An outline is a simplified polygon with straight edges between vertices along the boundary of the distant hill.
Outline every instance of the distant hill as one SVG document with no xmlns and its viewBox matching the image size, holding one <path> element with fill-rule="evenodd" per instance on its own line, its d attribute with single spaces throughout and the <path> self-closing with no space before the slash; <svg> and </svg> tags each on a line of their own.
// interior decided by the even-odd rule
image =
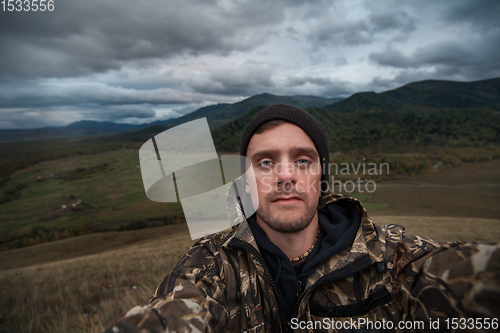
<svg viewBox="0 0 500 333">
<path fill-rule="evenodd" d="M 326 106 L 326 109 L 334 112 L 341 113 L 368 111 L 414 111 L 425 112 L 448 108 L 457 109 L 479 109 L 500 111 L 500 78 L 471 82 L 462 82 L 430 80 L 412 83 L 406 85 L 394 90 L 381 93 L 367 92 L 358 93 L 337 103 Z"/>
<path fill-rule="evenodd" d="M 129 134 L 119 135 L 116 139 L 123 140 L 129 137 L 134 141 L 139 140 L 157 130 L 161 131 L 180 124 L 203 117 L 207 118 L 210 128 L 214 129 L 224 124 L 244 116 L 248 111 L 256 107 L 280 103 L 290 104 L 301 108 L 320 107 L 335 113 L 369 112 L 378 111 L 405 111 L 428 112 L 444 109 L 467 109 L 500 111 L 500 78 L 471 82 L 459 82 L 430 80 L 412 83 L 408 84 L 397 89 L 381 93 L 367 92 L 357 93 L 346 99 L 338 98 L 327 98 L 315 96 L 279 96 L 266 93 L 253 96 L 233 104 L 217 104 L 204 107 L 178 118 L 141 125 L 119 124 L 109 122 L 81 121 L 59 128 L 52 127 L 33 129 L 0 130 L 0 142 L 9 142 L 109 134 L 133 131 Z"/>
<path fill-rule="evenodd" d="M 219 103 L 219 104 L 203 107 L 190 113 L 183 116 L 177 118 L 173 118 L 166 121 L 156 121 L 148 125 L 162 125 L 175 126 L 189 121 L 208 116 L 212 113 L 220 109 L 230 105 L 231 104 L 225 103 Z"/>
<path fill-rule="evenodd" d="M 409 148 L 442 147 L 475 147 L 480 148 L 492 144 L 496 145 L 500 144 L 500 113 L 491 111 L 471 109 L 448 109 L 427 113 L 412 111 L 361 111 L 349 113 L 335 113 L 323 108 L 306 108 L 310 113 L 322 123 L 326 130 L 330 152 L 342 151 L 365 150 L 375 153 L 404 152 Z M 225 124 L 212 131 L 214 142 L 218 152 L 238 152 L 243 131 L 248 121 L 265 107 L 258 107 L 253 109 L 245 116 Z"/>
<path fill-rule="evenodd" d="M 279 96 L 268 94 L 263 94 L 250 97 L 242 101 L 232 104 L 224 104 L 224 103 L 203 107 L 188 114 L 183 116 L 165 121 L 158 121 L 148 124 L 137 125 L 127 124 L 119 124 L 111 122 L 83 121 L 79 121 L 68 125 L 64 127 L 51 127 L 32 129 L 24 129 L 0 130 L 0 142 L 16 142 L 21 141 L 86 136 L 117 133 L 134 130 L 138 130 L 148 127 L 153 127 L 137 133 L 142 139 L 142 134 L 151 132 L 156 126 L 163 130 L 198 118 L 207 117 L 210 127 L 214 128 L 231 120 L 241 117 L 249 110 L 259 105 L 267 105 L 279 103 L 291 104 L 301 108 L 310 107 L 324 106 L 342 99 L 340 98 L 326 98 L 314 96 Z"/>
<path fill-rule="evenodd" d="M 330 151 L 348 151 L 369 148 L 374 151 L 398 151 L 413 147 L 439 146 L 456 147 L 482 147 L 488 144 L 500 144 L 500 78 L 474 82 L 425 81 L 408 84 L 398 89 L 378 94 L 372 92 L 356 94 L 348 98 L 324 107 L 312 107 L 306 109 L 324 125 L 328 137 Z M 214 141 L 218 151 L 227 152 L 238 152 L 243 129 L 251 118 L 264 107 L 259 107 L 252 110 L 245 116 L 227 123 L 213 130 Z"/>
<path fill-rule="evenodd" d="M 102 131 L 110 133 L 128 130 L 138 127 L 138 125 L 128 124 L 120 124 L 112 122 L 104 122 L 85 120 L 81 120 L 83 121 L 78 121 L 61 128 L 72 130 L 88 130 L 86 131 L 97 133 Z"/>
<path fill-rule="evenodd" d="M 333 103 L 343 99 L 341 98 L 327 98 L 315 96 L 279 96 L 265 93 L 250 97 L 234 104 L 220 104 L 199 109 L 193 112 L 181 117 L 164 122 L 163 125 L 175 126 L 183 123 L 203 117 L 207 118 L 210 128 L 215 128 L 225 123 L 243 116 L 250 110 L 258 106 L 265 105 L 270 105 L 280 103 L 292 105 L 300 108 L 313 107 L 322 107 Z"/>
<path fill-rule="evenodd" d="M 63 127 L 51 127 L 32 129 L 24 129 L 0 130 L 0 142 L 13 142 L 30 140 L 51 139 L 55 138 L 87 136 L 116 133 L 135 129 L 141 126 L 136 125 L 126 124 L 119 124 L 111 122 L 101 122 L 84 120 L 82 121 L 75 122 Z"/>
<path fill-rule="evenodd" d="M 212 134 L 218 151 L 238 151 L 241 132 L 252 116 L 265 106 L 276 103 L 288 103 L 308 110 L 324 124 L 329 138 L 331 151 L 346 151 L 371 146 L 375 150 L 387 150 L 391 147 L 407 145 L 420 146 L 430 145 L 445 146 L 479 146 L 499 142 L 500 78 L 475 82 L 427 81 L 411 83 L 400 88 L 379 94 L 373 93 L 359 93 L 342 100 L 310 96 L 279 96 L 268 94 L 255 95 L 235 104 L 220 104 L 204 107 L 182 117 L 141 126 L 92 122 L 80 122 L 61 128 L 51 128 L 28 130 L 0 130 L 1 154 L 8 154 L 7 160 L 18 159 L 17 154 L 25 150 L 11 142 L 30 139 L 60 138 L 64 136 L 72 136 L 71 145 L 64 148 L 52 141 L 49 148 L 44 145 L 36 145 L 36 151 L 21 153 L 26 165 L 35 160 L 31 155 L 38 154 L 36 160 L 70 154 L 73 150 L 87 154 L 125 147 L 138 147 L 155 135 L 173 126 L 202 117 L 207 117 L 212 129 Z M 0 168 L 6 167 L 0 174 L 8 174 L 18 166 L 6 166 L 2 164 Z M 45 151 L 51 147 L 60 147 L 54 152 Z M 83 137 L 83 135 L 97 135 L 93 137 Z"/>
</svg>

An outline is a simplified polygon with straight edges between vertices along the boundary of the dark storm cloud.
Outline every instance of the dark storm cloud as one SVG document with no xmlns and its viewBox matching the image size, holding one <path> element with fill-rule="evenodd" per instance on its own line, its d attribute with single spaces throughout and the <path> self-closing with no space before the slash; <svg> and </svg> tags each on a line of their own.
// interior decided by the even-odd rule
<svg viewBox="0 0 500 333">
<path fill-rule="evenodd" d="M 386 66 L 400 68 L 405 68 L 417 66 L 414 60 L 407 56 L 406 56 L 401 52 L 397 50 L 390 49 L 380 52 L 371 52 L 369 56 L 369 60 L 373 61 L 382 66 Z"/>
<path fill-rule="evenodd" d="M 310 76 L 290 76 L 286 78 L 285 89 L 282 91 L 290 90 L 293 92 L 288 94 L 302 94 L 316 95 L 328 97 L 348 96 L 356 92 L 354 85 L 348 81 L 334 80 L 328 77 Z"/>
<path fill-rule="evenodd" d="M 196 102 L 203 102 L 203 97 L 198 94 L 194 93 L 165 88 L 150 90 L 140 90 L 110 86 L 102 83 L 95 82 L 56 82 L 40 84 L 39 82 L 30 82 L 27 87 L 23 88 L 22 84 L 0 85 L 0 105 L 5 108 L 39 107 L 52 106 L 97 104 L 102 105 L 143 104 L 141 103 L 156 104 L 180 104 Z"/>
<path fill-rule="evenodd" d="M 82 113 L 87 118 L 104 121 L 117 121 L 129 118 L 137 118 L 141 119 L 146 118 L 153 118 L 157 113 L 152 109 L 150 105 L 114 105 L 103 108 L 101 106 L 94 110 L 83 111 Z"/>
<path fill-rule="evenodd" d="M 443 79 L 434 73 L 412 69 L 405 69 L 392 78 L 390 79 L 385 79 L 378 76 L 373 78 L 371 82 L 367 83 L 363 90 L 364 91 L 374 91 L 379 93 L 384 91 L 391 90 L 398 88 L 402 86 L 411 82 L 415 82 L 433 79 Z"/>
<path fill-rule="evenodd" d="M 202 75 L 190 78 L 186 84 L 192 89 L 200 93 L 205 93 L 231 95 L 240 96 L 249 96 L 266 92 L 281 95 L 293 95 L 297 94 L 304 95 L 337 96 L 341 95 L 343 96 L 351 94 L 355 92 L 354 86 L 350 83 L 346 81 L 333 80 L 326 76 L 306 76 L 292 75 L 279 78 L 274 76 L 273 66 L 255 62 L 247 62 L 239 67 L 231 69 L 212 71 L 210 75 Z M 337 59 L 338 63 L 345 62 L 345 59 Z M 238 76 L 233 74 L 238 72 Z"/>
<path fill-rule="evenodd" d="M 272 78 L 273 70 L 269 65 L 256 62 L 246 62 L 239 67 L 211 71 L 210 74 L 201 74 L 197 76 L 190 77 L 186 82 L 186 86 L 197 92 L 203 93 L 246 96 L 270 90 L 274 85 Z"/>
<path fill-rule="evenodd" d="M 197 55 L 203 53 L 226 55 L 235 50 L 247 50 L 256 47 L 268 35 L 258 32 L 262 28 L 277 24 L 283 19 L 283 7 L 280 2 L 254 1 L 243 2 L 236 6 L 219 6 L 213 1 L 145 1 L 104 1 L 98 0 L 72 1 L 56 2 L 56 9 L 52 12 L 3 12 L 0 21 L 0 44 L 2 48 L 0 55 L 0 75 L 18 77 L 61 77 L 85 75 L 92 72 L 101 72 L 111 69 L 119 69 L 125 62 L 141 59 L 167 59 L 173 56 L 184 54 Z"/>
<path fill-rule="evenodd" d="M 493 0 L 418 1 L 282 0 L 142 0 L 56 0 L 54 12 L 0 12 L 0 128 L 55 124 L 63 124 L 81 119 L 114 120 L 130 122 L 170 117 L 175 112 L 182 114 L 200 107 L 221 102 L 234 102 L 249 96 L 265 92 L 281 95 L 306 94 L 328 96 L 346 96 L 359 91 L 393 89 L 409 82 L 428 79 L 477 80 L 500 76 L 498 61 L 500 57 L 500 2 Z"/>
<path fill-rule="evenodd" d="M 106 121 L 121 122 L 125 120 L 132 119 L 136 120 L 153 118 L 156 114 L 150 105 L 144 104 L 138 105 L 115 105 L 111 106 L 89 105 L 84 108 L 80 107 L 72 108 L 66 107 L 41 107 L 29 109 L 16 108 L 10 109 L 0 109 L 0 128 L 35 128 L 57 126 L 63 126 L 78 120 L 87 119 L 101 121 Z"/>
<path fill-rule="evenodd" d="M 373 29 L 379 32 L 389 31 L 394 30 L 409 32 L 415 30 L 415 26 L 414 21 L 408 14 L 402 11 L 397 12 L 373 14 L 367 18 Z"/>
<path fill-rule="evenodd" d="M 292 77 L 287 77 L 287 85 L 290 86 L 299 86 L 307 84 L 311 84 L 323 86 L 332 84 L 332 80 L 329 78 L 322 77 L 302 76 L 303 77 L 295 76 L 290 76 Z"/>
<path fill-rule="evenodd" d="M 486 31 L 495 27 L 499 27 L 500 23 L 500 2 L 495 0 L 454 0 L 452 6 L 447 6 L 441 9 L 441 13 L 444 19 L 450 22 L 460 24 L 469 23 L 474 27 L 482 31 Z"/>
<path fill-rule="evenodd" d="M 326 19 L 320 22 L 309 34 L 309 40 L 317 47 L 326 45 L 324 43 L 330 44 L 354 46 L 364 44 L 370 44 L 376 42 L 376 38 L 382 35 L 394 34 L 394 37 L 400 39 L 414 31 L 416 27 L 414 19 L 404 11 L 390 11 L 383 13 L 371 13 L 368 17 L 356 20 L 340 19 Z"/>
<path fill-rule="evenodd" d="M 397 50 L 390 49 L 380 52 L 370 52 L 369 59 L 380 65 L 401 68 L 417 68 L 429 65 L 444 65 L 453 67 L 472 65 L 481 57 L 472 50 L 469 45 L 456 41 L 446 41 L 441 43 L 437 43 L 418 48 L 413 53 L 410 57 Z"/>
<path fill-rule="evenodd" d="M 500 2 L 496 1 L 482 0 L 475 1 L 469 0 L 459 0 L 451 2 L 424 1 L 418 4 L 419 8 L 426 8 L 432 18 L 421 16 L 419 20 L 424 26 L 427 20 L 433 20 L 435 28 L 446 28 L 455 27 L 447 31 L 455 31 L 455 34 L 449 34 L 436 30 L 432 40 L 421 45 L 410 53 L 405 53 L 392 45 L 388 44 L 383 51 L 372 51 L 367 58 L 382 67 L 396 68 L 402 70 L 394 79 L 394 83 L 407 83 L 411 81 L 425 78 L 444 79 L 476 80 L 500 76 L 500 69 L 498 65 L 500 57 Z M 409 10 L 418 10 L 415 3 L 408 5 L 415 8 Z"/>
<path fill-rule="evenodd" d="M 381 66 L 393 67 L 403 69 L 422 69 L 426 71 L 432 66 L 432 73 L 438 77 L 440 76 L 444 78 L 461 76 L 472 80 L 480 78 L 500 76 L 500 67 L 498 66 L 500 57 L 500 29 L 496 29 L 491 31 L 481 39 L 444 41 L 442 42 L 435 42 L 418 48 L 410 55 L 406 55 L 396 49 L 389 48 L 380 52 L 370 52 L 369 59 Z"/>
</svg>

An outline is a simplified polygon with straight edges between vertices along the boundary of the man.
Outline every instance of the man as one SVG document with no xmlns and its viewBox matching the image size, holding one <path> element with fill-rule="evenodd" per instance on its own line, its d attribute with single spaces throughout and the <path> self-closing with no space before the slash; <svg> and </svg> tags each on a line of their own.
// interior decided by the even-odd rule
<svg viewBox="0 0 500 333">
<path fill-rule="evenodd" d="M 197 242 L 160 285 L 148 305 L 131 309 L 115 321 L 109 332 L 269 332 L 314 331 L 416 331 L 473 329 L 498 327 L 499 305 L 500 250 L 498 246 L 458 242 L 441 245 L 425 237 L 405 237 L 401 226 L 380 227 L 371 221 L 361 203 L 353 198 L 331 193 L 328 189 L 328 149 L 325 131 L 319 122 L 305 111 L 288 105 L 278 104 L 264 109 L 250 121 L 242 136 L 241 155 L 248 157 L 252 163 L 257 183 L 259 206 L 256 214 L 249 216 L 229 233 L 221 233 L 206 237 Z"/>
</svg>

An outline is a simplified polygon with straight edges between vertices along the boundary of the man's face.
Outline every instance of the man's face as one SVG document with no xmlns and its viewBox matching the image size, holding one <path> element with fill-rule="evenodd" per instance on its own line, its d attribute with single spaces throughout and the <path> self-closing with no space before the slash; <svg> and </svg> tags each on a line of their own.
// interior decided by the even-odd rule
<svg viewBox="0 0 500 333">
<path fill-rule="evenodd" d="M 304 230 L 316 216 L 320 190 L 321 168 L 319 161 L 319 155 L 310 137 L 299 127 L 289 123 L 285 123 L 259 134 L 253 134 L 247 149 L 247 156 L 252 162 L 254 169 L 258 192 L 259 206 L 257 213 L 257 220 L 260 220 L 276 231 L 284 233 L 298 232 Z"/>
</svg>

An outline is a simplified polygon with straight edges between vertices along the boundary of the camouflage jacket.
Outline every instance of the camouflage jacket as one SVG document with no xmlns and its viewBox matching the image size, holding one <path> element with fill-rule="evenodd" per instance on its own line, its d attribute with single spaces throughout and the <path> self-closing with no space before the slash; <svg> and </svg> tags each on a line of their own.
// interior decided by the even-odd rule
<svg viewBox="0 0 500 333">
<path fill-rule="evenodd" d="M 115 320 L 108 332 L 279 332 L 283 331 L 312 332 L 347 332 L 361 327 L 367 331 L 412 332 L 436 330 L 452 332 L 461 328 L 477 329 L 480 323 L 485 328 L 498 326 L 500 290 L 500 249 L 498 245 L 483 245 L 465 242 L 439 244 L 426 237 L 407 237 L 403 235 L 404 228 L 396 225 L 381 227 L 372 222 L 361 203 L 355 199 L 335 194 L 330 194 L 321 198 L 320 207 L 339 200 L 349 200 L 357 206 L 361 214 L 361 226 L 351 247 L 325 261 L 310 275 L 298 296 L 294 312 L 295 318 L 288 322 L 283 322 L 283 310 L 272 280 L 246 220 L 229 233 L 220 233 L 202 239 L 195 244 L 160 285 L 148 305 L 132 308 Z"/>
</svg>

